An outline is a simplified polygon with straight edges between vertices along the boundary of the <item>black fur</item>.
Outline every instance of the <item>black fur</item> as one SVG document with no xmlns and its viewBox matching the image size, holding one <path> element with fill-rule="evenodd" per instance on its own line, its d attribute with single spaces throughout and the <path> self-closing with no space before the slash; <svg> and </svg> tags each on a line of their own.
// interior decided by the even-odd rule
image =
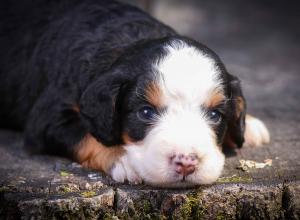
<svg viewBox="0 0 300 220">
<path fill-rule="evenodd" d="M 229 101 L 230 108 L 229 119 L 227 123 L 228 127 L 227 133 L 227 137 L 230 141 L 230 142 L 235 144 L 235 146 L 230 146 L 232 147 L 236 147 L 241 148 L 244 142 L 245 123 L 246 109 L 246 101 L 242 92 L 241 87 L 240 80 L 236 77 L 229 74 L 227 74 L 228 78 L 228 89 L 227 91 L 230 98 Z"/>
<path fill-rule="evenodd" d="M 109 0 L 40 1 L 29 0 L 1 2 L 0 23 L 0 126 L 9 128 L 25 130 L 25 145 L 30 147 L 36 151 L 73 157 L 74 150 L 73 146 L 79 143 L 86 134 L 90 133 L 105 145 L 110 146 L 122 143 L 121 133 L 125 131 L 135 140 L 141 140 L 144 136 L 147 125 L 137 121 L 135 111 L 145 103 L 134 98 L 135 87 L 143 88 L 149 77 L 151 71 L 149 63 L 165 55 L 162 46 L 173 39 L 180 39 L 199 48 L 214 58 L 224 70 L 224 86 L 233 85 L 228 89 L 233 95 L 241 93 L 237 84 L 231 82 L 230 78 L 218 57 L 206 47 L 198 43 L 178 35 L 170 28 L 164 25 L 135 7 Z M 243 141 L 241 137 L 244 130 L 237 131 L 243 126 L 243 116 L 230 126 L 229 130 L 236 132 L 235 138 L 239 146 Z M 222 140 L 227 126 L 220 130 Z M 230 108 L 234 109 L 235 104 L 231 103 Z M 231 121 L 234 115 L 225 122 Z"/>
</svg>

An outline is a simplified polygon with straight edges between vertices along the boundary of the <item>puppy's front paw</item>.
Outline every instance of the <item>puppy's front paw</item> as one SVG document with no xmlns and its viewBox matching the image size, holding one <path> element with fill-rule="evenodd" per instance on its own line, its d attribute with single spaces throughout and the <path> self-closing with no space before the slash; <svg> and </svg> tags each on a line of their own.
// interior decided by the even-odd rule
<svg viewBox="0 0 300 220">
<path fill-rule="evenodd" d="M 245 145 L 253 147 L 257 147 L 270 142 L 270 136 L 268 130 L 263 122 L 257 118 L 253 117 L 249 115 L 246 115 L 246 121 L 245 136 L 244 134 L 245 140 Z"/>
<path fill-rule="evenodd" d="M 132 168 L 130 165 L 126 156 L 123 156 L 117 160 L 114 164 L 111 170 L 111 176 L 115 181 L 120 182 L 124 182 L 125 180 L 129 180 L 127 181 L 134 184 L 138 184 L 142 183 L 142 180 L 138 175 Z"/>
</svg>

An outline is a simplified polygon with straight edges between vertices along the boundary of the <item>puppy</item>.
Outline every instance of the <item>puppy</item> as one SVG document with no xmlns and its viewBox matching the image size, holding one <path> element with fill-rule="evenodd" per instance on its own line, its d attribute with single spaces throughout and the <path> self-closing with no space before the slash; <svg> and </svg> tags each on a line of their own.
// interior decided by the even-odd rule
<svg viewBox="0 0 300 220">
<path fill-rule="evenodd" d="M 105 172 L 118 182 L 127 181 L 135 183 L 144 182 L 151 185 L 162 186 L 189 186 L 212 183 L 220 176 L 224 163 L 223 147 L 241 148 L 244 143 L 256 146 L 269 142 L 269 134 L 264 124 L 259 120 L 246 114 L 246 104 L 238 78 L 228 73 L 220 58 L 209 48 L 191 39 L 181 36 L 171 29 L 135 7 L 109 0 L 88 0 L 86 1 L 62 1 L 58 2 L 46 1 L 29 1 L 3 4 L 1 15 L 0 56 L 0 125 L 4 127 L 24 130 L 25 146 L 33 152 L 53 154 L 71 158 L 86 167 Z"/>
</svg>

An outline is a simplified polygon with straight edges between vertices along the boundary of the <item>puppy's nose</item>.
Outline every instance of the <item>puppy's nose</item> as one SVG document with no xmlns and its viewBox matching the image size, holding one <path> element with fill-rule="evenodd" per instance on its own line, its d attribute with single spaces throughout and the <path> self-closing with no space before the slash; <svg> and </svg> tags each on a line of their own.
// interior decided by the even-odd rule
<svg viewBox="0 0 300 220">
<path fill-rule="evenodd" d="M 177 173 L 182 175 L 185 176 L 192 174 L 195 170 L 195 168 L 199 161 L 197 155 L 193 154 L 186 155 L 182 154 L 176 154 L 172 159 L 172 161 L 175 166 L 175 170 Z"/>
</svg>

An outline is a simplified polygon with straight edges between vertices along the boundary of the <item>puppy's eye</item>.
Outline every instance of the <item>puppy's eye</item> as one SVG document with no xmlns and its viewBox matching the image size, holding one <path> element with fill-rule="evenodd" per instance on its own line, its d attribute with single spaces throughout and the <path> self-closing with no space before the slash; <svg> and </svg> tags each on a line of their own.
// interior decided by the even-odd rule
<svg viewBox="0 0 300 220">
<path fill-rule="evenodd" d="M 138 110 L 137 115 L 140 120 L 148 122 L 149 121 L 153 120 L 153 118 L 154 118 L 156 114 L 156 110 L 153 108 L 149 106 L 146 106 L 142 107 L 142 108 Z"/>
<path fill-rule="evenodd" d="M 220 121 L 222 118 L 222 113 L 220 111 L 216 110 L 209 110 L 207 113 L 208 118 L 214 123 L 216 123 L 220 122 Z"/>
</svg>

